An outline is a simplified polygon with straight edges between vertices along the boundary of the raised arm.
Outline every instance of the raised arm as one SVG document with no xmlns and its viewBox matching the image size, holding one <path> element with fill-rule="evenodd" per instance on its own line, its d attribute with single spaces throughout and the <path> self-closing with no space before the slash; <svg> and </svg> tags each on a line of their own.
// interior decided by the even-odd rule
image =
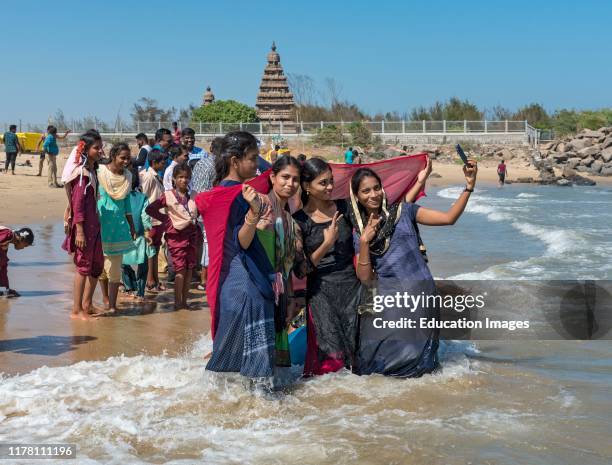
<svg viewBox="0 0 612 465">
<path fill-rule="evenodd" d="M 70 134 L 71 130 L 67 130 L 64 134 L 63 136 L 55 136 L 59 139 L 63 139 L 62 140 L 64 139 Z"/>
<path fill-rule="evenodd" d="M 466 206 L 470 196 L 473 191 L 476 182 L 477 168 L 477 162 L 474 160 L 469 160 L 469 165 L 464 165 L 463 170 L 466 180 L 466 187 L 457 200 L 448 211 L 444 212 L 436 210 L 420 207 L 417 212 L 416 217 L 417 223 L 432 226 L 438 226 L 453 225 L 462 214 Z"/>
<path fill-rule="evenodd" d="M 431 159 L 427 157 L 426 167 L 418 173 L 417 179 L 415 183 L 405 195 L 405 202 L 414 202 L 418 194 L 423 188 L 432 170 L 432 166 Z"/>
</svg>

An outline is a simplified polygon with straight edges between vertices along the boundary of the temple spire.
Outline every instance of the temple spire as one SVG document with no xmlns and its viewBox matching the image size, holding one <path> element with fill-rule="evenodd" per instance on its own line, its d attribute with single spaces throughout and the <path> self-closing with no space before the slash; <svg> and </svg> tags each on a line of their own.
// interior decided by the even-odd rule
<svg viewBox="0 0 612 465">
<path fill-rule="evenodd" d="M 267 56 L 267 64 L 264 70 L 256 102 L 257 114 L 261 121 L 266 122 L 289 122 L 293 120 L 294 100 L 281 64 L 275 41 L 273 41 L 270 51 Z"/>
</svg>

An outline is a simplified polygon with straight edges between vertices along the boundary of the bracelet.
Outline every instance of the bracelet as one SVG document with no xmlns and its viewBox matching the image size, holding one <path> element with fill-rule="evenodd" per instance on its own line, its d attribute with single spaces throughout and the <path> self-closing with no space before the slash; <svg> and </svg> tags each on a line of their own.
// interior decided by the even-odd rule
<svg viewBox="0 0 612 465">
<path fill-rule="evenodd" d="M 474 192 L 474 188 L 470 189 L 467 187 L 465 187 L 464 192 L 474 193 L 472 192 Z"/>
<path fill-rule="evenodd" d="M 358 261 L 358 265 L 366 266 L 371 264 L 371 261 L 365 262 Z"/>
<path fill-rule="evenodd" d="M 249 225 L 257 225 L 258 221 L 259 223 L 259 218 L 254 218 L 256 219 L 251 218 L 249 214 L 247 212 L 247 215 L 245 215 L 245 223 Z"/>
</svg>

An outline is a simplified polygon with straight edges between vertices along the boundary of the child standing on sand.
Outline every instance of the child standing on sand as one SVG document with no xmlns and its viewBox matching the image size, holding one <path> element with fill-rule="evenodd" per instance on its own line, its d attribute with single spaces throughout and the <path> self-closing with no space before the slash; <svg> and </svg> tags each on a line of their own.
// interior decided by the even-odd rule
<svg viewBox="0 0 612 465">
<path fill-rule="evenodd" d="M 68 218 L 67 235 L 62 248 L 72 255 L 76 269 L 74 281 L 72 318 L 89 319 L 89 313 L 93 313 L 92 299 L 98 279 L 104 267 L 104 258 L 102 249 L 101 230 L 96 205 L 97 191 L 96 164 L 99 158 L 102 146 L 101 138 L 85 133 L 81 137 L 75 153 L 76 165 L 67 180 L 68 185 L 70 218 Z"/>
<path fill-rule="evenodd" d="M 166 155 L 160 151 L 154 149 L 149 154 L 148 159 L 149 167 L 142 171 L 139 176 L 142 193 L 147 197 L 149 204 L 153 203 L 161 197 L 164 191 L 162 180 L 159 175 L 159 171 L 164 169 L 166 162 Z M 155 249 L 155 254 L 148 259 L 147 288 L 148 291 L 164 291 L 167 289 L 159 282 L 158 267 L 158 255 L 165 230 L 165 223 L 158 221 L 153 215 L 149 215 L 152 217 L 150 235 L 152 245 Z"/>
<path fill-rule="evenodd" d="M 10 288 L 8 276 L 8 258 L 7 253 L 10 244 L 13 244 L 16 250 L 20 250 L 33 244 L 34 236 L 30 228 L 24 228 L 17 230 L 12 230 L 4 226 L 0 225 L 0 288 L 5 288 L 6 291 L 0 291 L 0 296 L 5 292 L 7 297 L 17 297 L 21 296 L 18 292 Z"/>
<path fill-rule="evenodd" d="M 176 275 L 175 280 L 175 309 L 188 308 L 187 301 L 193 270 L 196 265 L 197 230 L 196 221 L 198 213 L 195 203 L 189 196 L 189 186 L 191 179 L 191 170 L 186 162 L 175 166 L 173 170 L 173 182 L 174 188 L 165 192 L 161 197 L 146 208 L 146 213 L 166 225 L 166 231 L 165 236 L 172 259 Z M 160 212 L 160 208 L 165 208 L 167 213 Z"/>
</svg>

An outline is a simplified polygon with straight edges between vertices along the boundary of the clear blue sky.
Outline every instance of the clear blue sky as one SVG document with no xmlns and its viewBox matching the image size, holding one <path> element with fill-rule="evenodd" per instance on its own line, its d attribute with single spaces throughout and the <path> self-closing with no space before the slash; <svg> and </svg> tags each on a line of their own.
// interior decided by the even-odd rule
<svg viewBox="0 0 612 465">
<path fill-rule="evenodd" d="M 308 74 L 321 84 L 326 76 L 335 78 L 342 86 L 342 96 L 369 111 L 404 111 L 456 95 L 487 107 L 499 104 L 514 109 L 524 103 L 541 102 L 549 111 L 560 107 L 593 108 L 612 106 L 612 63 L 608 46 L 612 43 L 612 2 L 604 0 L 554 1 L 350 1 L 267 2 L 263 1 L 129 1 L 22 1 L 3 6 L 0 46 L 2 54 L 0 121 L 43 122 L 60 107 L 69 118 L 93 115 L 112 121 L 118 111 L 127 120 L 132 104 L 141 96 L 156 98 L 162 106 L 199 104 L 205 87 L 210 84 L 218 99 L 235 99 L 253 106 L 270 44 L 275 39 L 286 73 Z"/>
</svg>

